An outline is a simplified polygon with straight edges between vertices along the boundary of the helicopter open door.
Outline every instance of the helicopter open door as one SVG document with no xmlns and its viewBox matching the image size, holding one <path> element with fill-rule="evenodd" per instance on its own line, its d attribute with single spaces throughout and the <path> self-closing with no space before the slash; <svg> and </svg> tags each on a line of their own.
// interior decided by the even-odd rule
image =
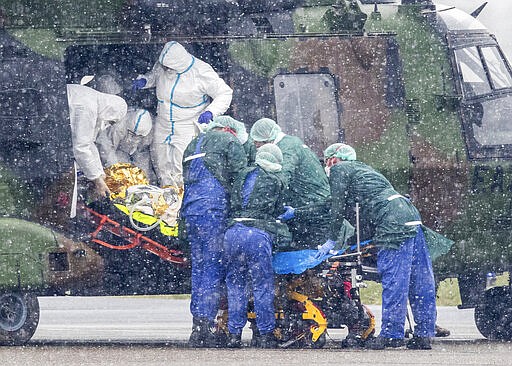
<svg viewBox="0 0 512 366">
<path fill-rule="evenodd" d="M 2 127 L 0 138 L 0 170 L 8 180 L 15 176 L 18 186 L 13 189 L 13 182 L 7 184 L 18 198 L 11 202 L 9 195 L 0 193 L 0 206 L 4 207 L 2 214 L 16 214 L 20 216 L 26 207 L 41 199 L 45 191 L 53 182 L 72 169 L 73 161 L 66 92 L 66 81 L 64 69 L 61 63 L 43 57 L 15 39 L 6 32 L 0 30 L 0 62 L 2 73 L 0 88 L 0 123 Z M 10 203 L 15 206 L 9 208 Z"/>
</svg>

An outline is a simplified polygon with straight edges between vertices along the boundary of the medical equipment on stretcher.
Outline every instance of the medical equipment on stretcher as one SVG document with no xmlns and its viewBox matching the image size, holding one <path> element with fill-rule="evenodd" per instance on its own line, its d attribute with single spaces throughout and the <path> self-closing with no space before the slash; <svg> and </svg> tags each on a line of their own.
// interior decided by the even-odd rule
<svg viewBox="0 0 512 366">
<path fill-rule="evenodd" d="M 334 254 L 328 254 L 322 258 L 315 259 L 316 250 L 308 250 L 278 253 L 274 256 L 273 265 L 277 276 L 276 307 L 276 336 L 280 342 L 280 348 L 295 347 L 320 348 L 324 346 L 329 328 L 348 328 L 349 334 L 342 344 L 348 347 L 361 346 L 375 334 L 375 317 L 368 308 L 361 303 L 359 289 L 364 287 L 362 272 L 364 266 L 366 271 L 373 268 L 369 262 L 373 260 L 375 248 L 370 240 L 347 248 Z M 253 331 L 257 331 L 254 321 L 256 315 L 250 312 L 248 315 Z"/>
<path fill-rule="evenodd" d="M 103 202 L 98 202 L 83 206 L 84 215 L 87 221 L 94 227 L 90 235 L 91 242 L 113 250 L 130 250 L 136 248 L 140 248 L 154 254 L 162 259 L 175 265 L 184 266 L 189 265 L 188 260 L 182 251 L 163 244 L 156 239 L 177 239 L 178 233 L 178 212 L 181 204 L 182 194 L 176 187 L 166 187 L 162 188 L 149 185 L 145 173 L 140 169 L 127 163 L 117 163 L 106 169 L 106 181 L 111 191 L 110 197 Z"/>
</svg>

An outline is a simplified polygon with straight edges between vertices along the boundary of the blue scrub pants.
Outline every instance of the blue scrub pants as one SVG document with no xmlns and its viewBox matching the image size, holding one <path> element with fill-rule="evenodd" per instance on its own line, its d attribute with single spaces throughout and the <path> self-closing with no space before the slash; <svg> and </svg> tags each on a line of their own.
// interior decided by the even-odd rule
<svg viewBox="0 0 512 366">
<path fill-rule="evenodd" d="M 399 249 L 382 249 L 378 252 L 377 267 L 382 279 L 382 323 L 380 336 L 386 338 L 404 339 L 404 327 L 407 311 L 407 299 L 410 304 L 416 325 L 414 334 L 419 337 L 433 337 L 436 319 L 435 286 L 432 264 L 423 232 L 420 227 L 416 236 L 405 241 Z"/>
<path fill-rule="evenodd" d="M 222 261 L 223 243 L 223 239 L 225 228 L 225 219 L 222 213 L 217 214 L 213 213 L 208 217 L 192 215 L 185 218 L 187 234 L 190 241 L 192 270 L 191 277 L 191 300 L 190 309 L 194 318 L 206 318 L 210 321 L 214 321 L 218 311 L 220 295 L 222 291 L 222 287 L 223 277 L 225 273 Z"/>
<path fill-rule="evenodd" d="M 228 328 L 231 334 L 240 334 L 247 321 L 247 306 L 249 298 L 249 289 L 248 284 L 251 278 L 256 316 L 256 324 L 261 335 L 274 331 L 275 325 L 274 296 L 274 275 L 272 265 L 272 240 L 269 234 L 262 230 L 237 223 L 226 231 L 224 242 L 224 249 L 226 261 L 226 281 L 228 297 Z"/>
</svg>

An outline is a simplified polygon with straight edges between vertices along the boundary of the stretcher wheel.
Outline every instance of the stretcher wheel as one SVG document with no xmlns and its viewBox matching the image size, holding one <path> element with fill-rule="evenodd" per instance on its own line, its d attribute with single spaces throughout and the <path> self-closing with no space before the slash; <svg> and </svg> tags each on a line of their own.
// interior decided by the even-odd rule
<svg viewBox="0 0 512 366">
<path fill-rule="evenodd" d="M 311 333 L 308 337 L 308 342 L 310 347 L 314 349 L 320 349 L 324 347 L 326 343 L 326 334 L 324 333 L 321 335 L 320 335 L 316 342 L 313 342 Z"/>
</svg>

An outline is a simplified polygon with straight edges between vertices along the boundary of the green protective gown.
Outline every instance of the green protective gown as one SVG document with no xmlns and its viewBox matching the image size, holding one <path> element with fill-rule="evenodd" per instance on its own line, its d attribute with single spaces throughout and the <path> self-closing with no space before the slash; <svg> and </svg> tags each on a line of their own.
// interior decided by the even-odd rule
<svg viewBox="0 0 512 366">
<path fill-rule="evenodd" d="M 253 166 L 255 162 L 256 150 L 257 150 L 255 145 L 254 142 L 250 136 L 248 139 L 243 145 L 248 161 L 248 166 Z"/>
<path fill-rule="evenodd" d="M 336 240 L 346 214 L 349 210 L 354 208 L 359 202 L 361 227 L 368 229 L 368 233 L 361 239 L 372 239 L 377 246 L 397 249 L 406 239 L 415 237 L 420 219 L 419 213 L 409 200 L 399 194 L 384 176 L 367 165 L 358 161 L 344 161 L 331 167 L 329 180 L 331 188 L 332 199 L 331 208 L 331 225 L 329 239 Z"/>
<path fill-rule="evenodd" d="M 320 162 L 316 154 L 297 137 L 286 135 L 277 143 L 283 154 L 283 168 L 282 172 L 287 186 L 287 191 L 285 197 L 286 204 L 297 207 L 324 200 L 329 197 L 330 192 L 328 179 Z"/>
<path fill-rule="evenodd" d="M 281 173 L 268 172 L 257 166 L 253 166 L 245 169 L 239 174 L 233 186 L 231 197 L 230 225 L 236 223 L 235 218 L 244 219 L 241 223 L 247 226 L 255 227 L 265 231 L 272 235 L 273 239 L 273 250 L 278 251 L 288 248 L 291 241 L 291 235 L 286 224 L 282 223 L 276 221 L 276 217 L 282 212 L 284 187 L 285 189 L 284 181 Z M 258 174 L 248 201 L 246 206 L 242 208 L 242 189 L 245 181 L 248 174 L 256 169 L 258 169 Z"/>
<path fill-rule="evenodd" d="M 231 191 L 233 182 L 241 170 L 247 166 L 247 158 L 244 149 L 236 137 L 228 132 L 213 129 L 204 133 L 204 138 L 201 147 L 201 152 L 206 153 L 203 158 L 204 163 L 207 168 L 223 186 L 226 190 Z M 184 153 L 184 158 L 195 154 L 194 153 L 199 135 L 188 145 Z M 188 167 L 193 160 L 190 160 L 183 163 L 184 171 L 188 171 Z"/>
<path fill-rule="evenodd" d="M 316 203 L 323 202 L 330 198 L 330 191 L 328 179 L 322 166 L 316 154 L 297 137 L 286 135 L 280 140 L 278 140 L 277 145 L 281 150 L 283 154 L 282 172 L 284 177 L 287 188 L 285 195 L 285 203 L 293 207 L 299 207 Z M 317 211 L 314 216 L 305 215 L 292 220 L 287 223 L 294 239 L 290 250 L 310 249 L 315 248 L 326 240 L 330 215 L 328 210 Z"/>
</svg>

